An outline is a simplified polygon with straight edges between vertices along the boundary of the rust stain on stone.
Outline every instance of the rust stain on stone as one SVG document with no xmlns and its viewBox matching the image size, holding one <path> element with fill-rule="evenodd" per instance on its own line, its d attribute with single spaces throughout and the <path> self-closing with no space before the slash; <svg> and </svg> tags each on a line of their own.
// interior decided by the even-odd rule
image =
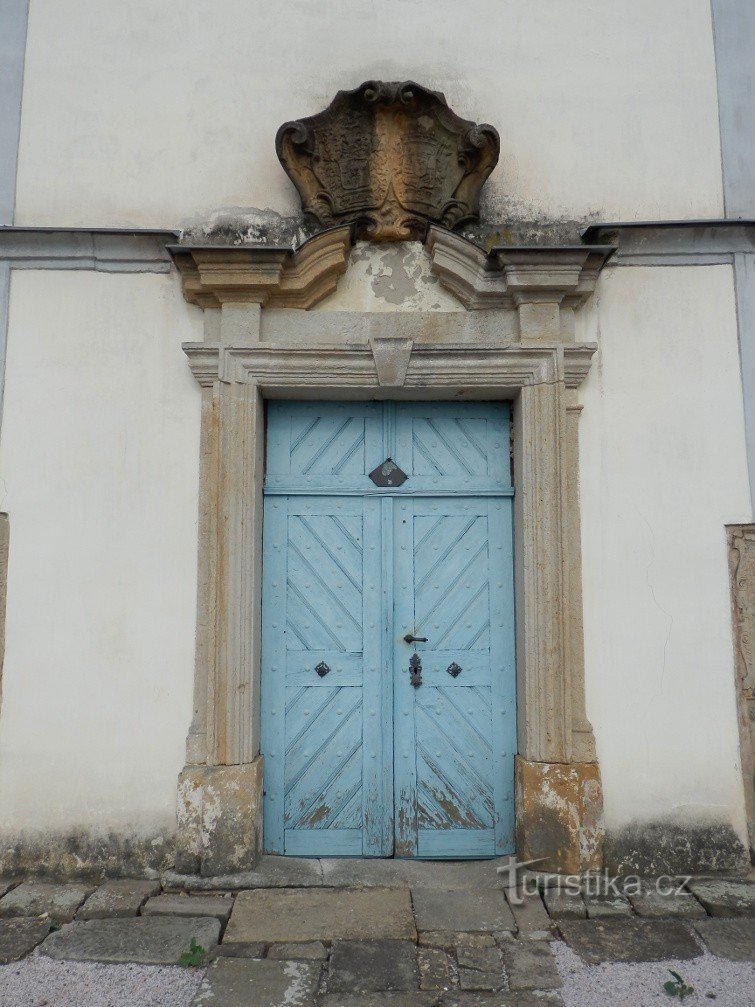
<svg viewBox="0 0 755 1007">
<path fill-rule="evenodd" d="M 596 763 L 577 763 L 569 764 L 528 762 L 520 757 L 516 759 L 517 851 L 521 859 L 545 859 L 544 869 L 571 874 L 600 868 L 602 863 L 603 826 L 602 821 L 602 792 L 598 767 Z"/>
</svg>

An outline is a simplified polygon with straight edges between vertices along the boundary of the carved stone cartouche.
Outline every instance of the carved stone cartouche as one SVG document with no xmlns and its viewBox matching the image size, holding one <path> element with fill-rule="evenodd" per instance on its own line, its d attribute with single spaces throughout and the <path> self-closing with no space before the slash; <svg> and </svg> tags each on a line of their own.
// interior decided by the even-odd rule
<svg viewBox="0 0 755 1007">
<path fill-rule="evenodd" d="M 369 81 L 352 91 L 339 91 L 327 109 L 313 116 L 281 125 L 276 136 L 276 154 L 300 194 L 303 209 L 323 227 L 355 222 L 358 237 L 374 241 L 422 240 L 430 222 L 452 228 L 479 217 L 479 191 L 497 163 L 501 141 L 494 127 L 462 119 L 449 108 L 443 95 L 410 81 L 389 83 Z"/>
</svg>

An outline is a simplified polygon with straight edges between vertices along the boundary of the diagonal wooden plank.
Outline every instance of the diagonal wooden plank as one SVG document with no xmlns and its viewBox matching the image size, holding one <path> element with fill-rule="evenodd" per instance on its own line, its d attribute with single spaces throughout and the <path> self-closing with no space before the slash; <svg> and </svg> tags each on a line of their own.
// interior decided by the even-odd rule
<svg viewBox="0 0 755 1007">
<path fill-rule="evenodd" d="M 297 708 L 292 708 L 286 723 L 286 739 L 285 752 L 287 759 L 296 746 L 301 744 L 311 726 L 313 720 L 325 714 L 330 706 L 339 701 L 340 688 L 329 689 L 321 688 L 316 691 L 310 689 L 300 690 L 306 695 L 307 709 L 300 712 Z M 289 711 L 287 707 L 287 716 Z"/>
<path fill-rule="evenodd" d="M 355 788 L 351 797 L 338 812 L 336 815 L 327 817 L 326 827 L 335 829 L 348 828 L 362 828 L 364 815 L 363 800 L 363 790 L 360 776 L 360 784 Z"/>
<path fill-rule="evenodd" d="M 302 426 L 301 431 L 293 436 L 291 444 L 290 453 L 292 457 L 304 444 L 306 440 L 316 429 L 322 422 L 322 417 L 318 416 L 311 422 L 305 422 Z"/>
<path fill-rule="evenodd" d="M 487 595 L 488 586 L 485 580 L 477 589 L 461 610 L 457 612 L 456 616 L 446 625 L 446 628 L 440 637 L 434 642 L 437 648 L 441 647 L 443 641 L 447 640 L 459 623 L 461 621 L 466 618 L 473 606 Z"/>
<path fill-rule="evenodd" d="M 324 804 L 333 798 L 337 790 L 337 781 L 349 763 L 362 750 L 361 731 L 355 730 L 361 718 L 361 708 L 354 707 L 321 746 L 312 745 L 310 749 L 317 752 L 317 757 L 301 760 L 302 764 L 294 779 L 287 778 L 285 795 L 286 813 L 291 822 L 303 815 L 311 815 L 314 806 L 318 801 Z M 356 761 L 361 764 L 361 756 Z"/>
<path fill-rule="evenodd" d="M 443 605 L 447 608 L 455 608 L 462 603 L 461 593 L 470 590 L 472 583 L 464 580 L 473 573 L 475 582 L 487 582 L 487 563 L 482 569 L 478 562 L 481 557 L 487 555 L 487 541 L 483 540 L 456 575 L 443 579 L 432 585 L 427 585 L 425 591 L 418 593 L 416 603 L 417 610 L 421 613 L 417 621 L 419 625 L 427 625 L 433 616 L 441 616 L 441 622 L 445 622 L 445 617 L 442 616 L 437 607 Z"/>
<path fill-rule="evenodd" d="M 489 689 L 485 687 L 458 687 L 451 688 L 440 686 L 435 689 L 435 696 L 443 711 L 438 714 L 439 719 L 454 723 L 453 733 L 460 746 L 468 751 L 474 751 L 487 758 L 491 751 L 490 744 L 490 722 L 491 718 Z M 486 725 L 488 730 L 483 733 L 481 725 Z"/>
<path fill-rule="evenodd" d="M 487 471 L 488 463 L 488 455 L 485 449 L 475 438 L 470 428 L 473 421 L 466 419 L 458 418 L 454 418 L 453 422 L 476 452 L 480 458 L 485 464 L 483 471 Z M 482 421 L 484 425 L 483 431 L 487 426 L 487 421 Z"/>
<path fill-rule="evenodd" d="M 325 828 L 327 819 L 332 816 L 333 805 L 338 809 L 343 807 L 353 793 L 357 773 L 359 790 L 361 790 L 361 742 L 357 740 L 352 742 L 343 760 L 333 767 L 331 771 L 322 781 L 322 785 L 309 787 L 304 798 L 299 801 L 299 811 L 293 812 L 296 801 L 295 791 L 291 791 L 287 796 L 288 828 L 306 827 L 311 828 Z"/>
<path fill-rule="evenodd" d="M 328 649 L 328 644 L 345 653 L 349 649 L 338 637 L 311 602 L 305 597 L 296 584 L 289 579 L 287 582 L 289 607 L 292 611 L 289 620 L 296 617 L 296 610 L 294 603 L 307 612 L 310 618 L 320 629 L 326 639 L 321 642 L 319 646 L 315 643 L 311 649 Z M 310 622 L 310 629 L 313 627 Z M 305 631 L 307 627 L 305 623 Z"/>
<path fill-rule="evenodd" d="M 305 528 L 311 539 L 319 544 L 323 551 L 337 568 L 344 574 L 356 590 L 361 592 L 361 584 L 360 571 L 356 569 L 350 570 L 345 568 L 346 559 L 345 554 L 341 564 L 326 540 L 320 529 L 316 527 L 313 519 L 302 516 L 300 518 L 301 525 Z"/>
<path fill-rule="evenodd" d="M 442 476 L 448 474 L 444 470 L 440 468 L 431 451 L 428 446 L 424 443 L 415 431 L 412 437 L 413 445 L 419 452 L 428 464 L 435 472 L 438 475 Z M 415 474 L 418 468 L 415 462 Z"/>
<path fill-rule="evenodd" d="M 475 470 L 467 463 L 462 452 L 458 450 L 456 446 L 452 444 L 450 438 L 448 438 L 440 431 L 435 423 L 431 419 L 427 419 L 427 424 L 434 434 L 444 446 L 448 452 L 456 461 L 461 469 L 470 476 L 476 475 Z"/>
<path fill-rule="evenodd" d="M 291 551 L 297 558 L 300 563 L 309 573 L 312 579 L 316 581 L 320 589 L 326 596 L 330 598 L 335 605 L 352 624 L 357 631 L 361 634 L 361 621 L 357 620 L 352 612 L 344 602 L 342 598 L 321 575 L 312 563 L 308 560 L 294 543 L 290 543 L 289 547 Z"/>
<path fill-rule="evenodd" d="M 467 532 L 468 532 L 479 519 L 476 515 L 465 520 L 461 529 L 452 541 L 444 545 L 440 554 L 425 572 L 415 583 L 415 590 L 421 590 L 425 583 L 429 580 L 448 558 Z"/>
<path fill-rule="evenodd" d="M 448 814 L 449 823 L 453 822 L 455 828 L 476 828 L 492 826 L 494 814 L 491 782 L 482 782 L 477 778 L 468 778 L 463 771 L 465 767 L 443 754 L 439 757 L 431 748 L 419 740 L 418 745 L 418 788 L 435 795 L 436 801 Z"/>
<path fill-rule="evenodd" d="M 459 723 L 457 718 L 449 718 L 449 726 L 453 725 L 452 730 L 446 730 L 430 715 L 425 707 L 418 707 L 418 733 L 418 745 L 434 749 L 440 753 L 436 758 L 443 758 L 451 773 L 455 771 L 458 777 L 456 793 L 461 797 L 464 791 L 460 787 L 465 781 L 471 784 L 481 792 L 485 792 L 491 789 L 490 775 L 491 749 L 488 743 L 473 755 L 469 755 L 470 749 L 464 745 L 457 731 Z"/>
<path fill-rule="evenodd" d="M 331 445 L 335 442 L 351 423 L 351 417 L 347 417 L 340 425 L 336 425 L 332 433 L 328 436 L 322 442 L 318 444 L 315 451 L 301 469 L 301 474 L 309 474 L 317 464 Z"/>
</svg>

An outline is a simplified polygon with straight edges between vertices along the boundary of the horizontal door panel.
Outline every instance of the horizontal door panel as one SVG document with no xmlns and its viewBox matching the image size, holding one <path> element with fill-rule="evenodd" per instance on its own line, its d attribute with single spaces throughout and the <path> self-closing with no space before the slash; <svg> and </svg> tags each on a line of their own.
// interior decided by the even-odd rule
<svg viewBox="0 0 755 1007">
<path fill-rule="evenodd" d="M 413 476 L 400 486 L 380 487 L 367 477 L 347 480 L 329 480 L 294 477 L 283 479 L 271 477 L 266 484 L 266 495 L 307 496 L 330 496 L 359 497 L 370 496 L 415 497 L 459 496 L 468 498 L 470 490 L 469 477 L 449 478 Z M 474 481 L 475 495 L 480 498 L 491 496 L 514 496 L 513 486 L 503 485 L 500 480 L 484 478 Z M 385 458 L 378 458 L 375 467 Z"/>
<path fill-rule="evenodd" d="M 312 856 L 312 849 L 318 849 L 317 855 L 325 857 L 358 857 L 363 855 L 362 829 L 330 829 L 326 831 L 301 829 L 294 831 L 285 831 L 285 854 L 292 856 Z"/>
<path fill-rule="evenodd" d="M 285 679 L 287 687 L 295 686 L 313 688 L 331 688 L 335 686 L 361 686 L 363 682 L 363 654 L 347 653 L 336 651 L 289 651 L 286 656 L 286 675 Z"/>
<path fill-rule="evenodd" d="M 458 650 L 436 650 L 429 644 L 416 644 L 407 645 L 400 641 L 405 649 L 405 660 L 407 667 L 411 655 L 416 652 L 422 664 L 422 678 L 424 683 L 431 686 L 439 686 L 445 688 L 462 688 L 470 686 L 480 686 L 489 687 L 491 683 L 491 674 L 489 650 L 465 651 L 462 656 Z"/>
<path fill-rule="evenodd" d="M 432 830 L 418 829 L 418 856 L 433 859 L 491 858 L 499 854 L 496 848 L 495 834 L 493 829 L 481 830 L 448 830 L 441 832 Z"/>
</svg>

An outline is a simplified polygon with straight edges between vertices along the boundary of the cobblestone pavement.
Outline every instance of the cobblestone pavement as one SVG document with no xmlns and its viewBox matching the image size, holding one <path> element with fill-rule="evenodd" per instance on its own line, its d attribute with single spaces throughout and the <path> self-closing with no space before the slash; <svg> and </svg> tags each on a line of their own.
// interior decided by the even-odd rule
<svg viewBox="0 0 755 1007">
<path fill-rule="evenodd" d="M 530 896 L 507 888 L 495 862 L 426 863 L 405 861 L 303 860 L 265 857 L 256 871 L 217 880 L 166 875 L 160 880 L 109 880 L 97 887 L 83 883 L 59 884 L 11 879 L 0 882 L 0 1007 L 37 1007 L 43 1001 L 50 1005 L 153 1004 L 145 978 L 158 976 L 164 1002 L 187 1007 L 378 1007 L 519 1007 L 580 1002 L 572 987 L 582 981 L 584 1003 L 594 1003 L 587 992 L 598 975 L 629 976 L 636 963 L 649 963 L 642 973 L 658 995 L 669 976 L 662 962 L 689 963 L 696 976 L 704 965 L 711 973 L 711 993 L 718 969 L 723 1003 L 755 1003 L 755 883 L 749 880 L 693 879 L 680 890 L 658 892 L 652 882 L 605 891 L 596 877 L 584 879 L 581 891 L 559 889 L 556 877 L 541 877 Z M 124 999 L 125 989 L 115 988 L 105 995 L 109 974 L 144 966 L 145 984 L 142 999 Z M 180 957 L 197 970 L 191 983 L 175 969 Z M 657 1000 L 641 991 L 631 1001 L 634 1007 Z M 98 992 L 91 1001 L 84 998 L 93 983 Z M 54 969 L 67 978 L 59 990 Z"/>
</svg>

